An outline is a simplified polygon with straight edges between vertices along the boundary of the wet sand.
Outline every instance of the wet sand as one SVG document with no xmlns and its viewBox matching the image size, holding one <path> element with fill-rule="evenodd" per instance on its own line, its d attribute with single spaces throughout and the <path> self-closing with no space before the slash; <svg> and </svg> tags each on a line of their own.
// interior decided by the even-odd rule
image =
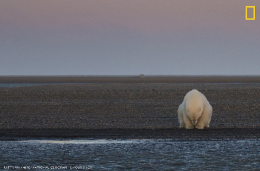
<svg viewBox="0 0 260 171">
<path fill-rule="evenodd" d="M 122 82 L 114 83 L 109 83 L 105 81 L 103 83 L 59 84 L 41 85 L 22 87 L 4 87 L 0 88 L 0 138 L 3 139 L 10 137 L 58 137 L 115 138 L 155 138 L 192 139 L 196 140 L 207 139 L 222 139 L 231 138 L 242 139 L 246 138 L 259 139 L 260 121 L 259 123 L 260 114 L 259 109 L 260 91 L 258 83 L 220 83 L 225 81 L 219 80 L 219 83 L 213 83 L 208 79 L 210 83 L 203 82 L 191 83 L 159 83 L 155 81 L 152 83 L 126 83 Z M 182 101 L 185 94 L 194 87 L 202 92 L 207 97 L 213 108 L 213 115 L 209 130 L 190 130 L 178 129 L 177 108 Z"/>
<path fill-rule="evenodd" d="M 4 141 L 6 140 L 10 141 L 11 140 L 30 139 L 34 138 L 37 139 L 54 139 L 58 138 L 75 139 L 81 138 L 92 139 L 171 139 L 177 141 L 187 141 L 191 140 L 196 141 L 208 141 L 243 140 L 247 139 L 254 140 L 259 140 L 260 136 L 260 128 L 225 128 L 223 129 L 209 129 L 199 130 L 195 129 L 191 130 L 179 129 L 5 129 L 0 129 L 0 136 L 1 134 L 0 140 Z"/>
</svg>

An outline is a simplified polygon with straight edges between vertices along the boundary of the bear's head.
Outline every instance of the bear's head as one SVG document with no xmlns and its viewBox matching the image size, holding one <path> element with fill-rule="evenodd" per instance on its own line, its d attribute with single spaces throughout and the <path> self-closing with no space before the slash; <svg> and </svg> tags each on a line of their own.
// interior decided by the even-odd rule
<svg viewBox="0 0 260 171">
<path fill-rule="evenodd" d="M 191 105 L 186 106 L 186 111 L 187 115 L 191 121 L 194 127 L 195 126 L 196 126 L 200 117 L 201 117 L 203 110 L 203 105 L 196 103 L 194 103 Z"/>
</svg>

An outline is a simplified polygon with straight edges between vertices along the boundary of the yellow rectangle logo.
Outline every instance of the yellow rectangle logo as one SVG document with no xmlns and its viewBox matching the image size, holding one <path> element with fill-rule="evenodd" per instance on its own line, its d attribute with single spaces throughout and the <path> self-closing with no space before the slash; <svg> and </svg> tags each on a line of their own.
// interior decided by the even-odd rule
<svg viewBox="0 0 260 171">
<path fill-rule="evenodd" d="M 255 6 L 245 6 L 245 19 L 248 20 L 255 20 Z M 248 18 L 248 8 L 252 8 L 253 10 L 253 17 L 252 18 Z"/>
</svg>

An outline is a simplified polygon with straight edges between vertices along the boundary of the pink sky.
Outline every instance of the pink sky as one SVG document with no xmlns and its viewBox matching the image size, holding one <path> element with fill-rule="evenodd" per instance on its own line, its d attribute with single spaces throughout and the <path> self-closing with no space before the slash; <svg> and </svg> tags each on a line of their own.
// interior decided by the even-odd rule
<svg viewBox="0 0 260 171">
<path fill-rule="evenodd" d="M 2 44 L 8 48 L 1 56 L 11 57 L 9 63 L 17 57 L 7 50 L 17 48 L 22 51 L 26 48 L 30 51 L 33 45 L 43 51 L 47 49 L 51 53 L 60 54 L 65 45 L 72 48 L 70 52 L 75 56 L 80 55 L 72 51 L 80 51 L 82 55 L 90 56 L 101 59 L 101 54 L 85 52 L 83 49 L 76 49 L 92 41 L 91 49 L 99 49 L 99 46 L 106 48 L 113 46 L 113 51 L 122 52 L 115 55 L 124 55 L 124 49 L 130 48 L 129 41 L 132 41 L 131 47 L 138 43 L 141 47 L 144 41 L 148 49 L 159 48 L 156 53 L 160 54 L 160 46 L 168 46 L 176 44 L 183 47 L 185 46 L 192 50 L 196 49 L 196 44 L 192 45 L 191 43 L 209 44 L 211 42 L 218 47 L 222 47 L 221 42 L 232 42 L 236 43 L 240 41 L 241 48 L 245 48 L 243 42 L 247 37 L 249 41 L 257 42 L 260 37 L 260 23 L 258 19 L 258 6 L 260 6 L 260 1 L 256 0 L 152 0 L 65 0 L 58 1 L 48 0 L 40 1 L 34 0 L 2 0 L 0 3 L 0 32 L 2 39 Z M 256 21 L 245 21 L 245 5 L 256 5 Z M 58 48 L 61 44 L 59 51 L 49 48 L 47 44 L 57 44 Z M 22 37 L 24 44 L 20 46 L 14 41 Z M 171 52 L 169 47 L 167 55 L 165 53 L 165 61 L 169 58 L 168 56 Z M 65 57 L 64 62 L 69 63 L 69 57 Z M 71 43 L 78 44 L 73 50 Z M 92 59 L 85 59 L 85 61 L 96 61 Z M 116 54 L 107 53 L 108 57 Z M 143 54 L 142 59 L 149 58 Z M 3 72 L 8 74 L 7 70 L 3 68 Z M 123 63 L 127 63 L 129 59 L 125 59 Z M 95 65 L 100 65 L 97 60 Z M 131 74 L 133 71 L 124 72 Z M 165 75 L 171 72 L 165 71 Z M 188 63 L 185 60 L 181 63 Z M 48 59 L 46 59 L 46 64 L 48 64 Z M 44 43 L 45 47 L 41 49 Z M 44 42 L 39 43 L 40 40 Z M 139 54 L 132 55 L 139 56 Z M 214 59 L 211 61 L 218 61 Z M 84 74 L 88 74 L 81 71 Z"/>
<path fill-rule="evenodd" d="M 64 27 L 72 27 L 76 25 L 97 28 L 109 25 L 115 25 L 124 28 L 147 32 L 174 31 L 179 31 L 186 28 L 195 27 L 209 29 L 216 27 L 230 31 L 236 30 L 238 26 L 248 29 L 256 30 L 257 22 L 248 24 L 244 24 L 244 13 L 245 5 L 260 4 L 260 3 L 255 0 L 218 0 L 220 1 L 212 0 L 164 0 L 160 1 L 156 0 L 123 0 L 119 1 L 113 0 L 78 0 L 74 1 L 68 0 L 57 1 L 49 0 L 40 1 L 30 0 L 23 0 L 19 1 L 9 0 L 2 0 L 0 8 L 0 20 L 13 25 L 26 28 L 31 26 L 46 29 L 61 29 Z"/>
</svg>

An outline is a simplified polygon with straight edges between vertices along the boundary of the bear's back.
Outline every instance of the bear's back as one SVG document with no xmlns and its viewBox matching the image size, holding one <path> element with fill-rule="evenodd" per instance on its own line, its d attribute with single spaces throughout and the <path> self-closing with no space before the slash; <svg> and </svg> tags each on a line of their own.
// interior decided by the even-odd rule
<svg viewBox="0 0 260 171">
<path fill-rule="evenodd" d="M 202 93 L 195 89 L 194 89 L 190 91 L 189 91 L 184 98 L 185 106 L 187 107 L 189 106 L 191 108 L 195 107 L 195 108 L 203 106 L 204 102 L 205 104 L 205 99 L 206 99 L 204 95 Z"/>
</svg>

